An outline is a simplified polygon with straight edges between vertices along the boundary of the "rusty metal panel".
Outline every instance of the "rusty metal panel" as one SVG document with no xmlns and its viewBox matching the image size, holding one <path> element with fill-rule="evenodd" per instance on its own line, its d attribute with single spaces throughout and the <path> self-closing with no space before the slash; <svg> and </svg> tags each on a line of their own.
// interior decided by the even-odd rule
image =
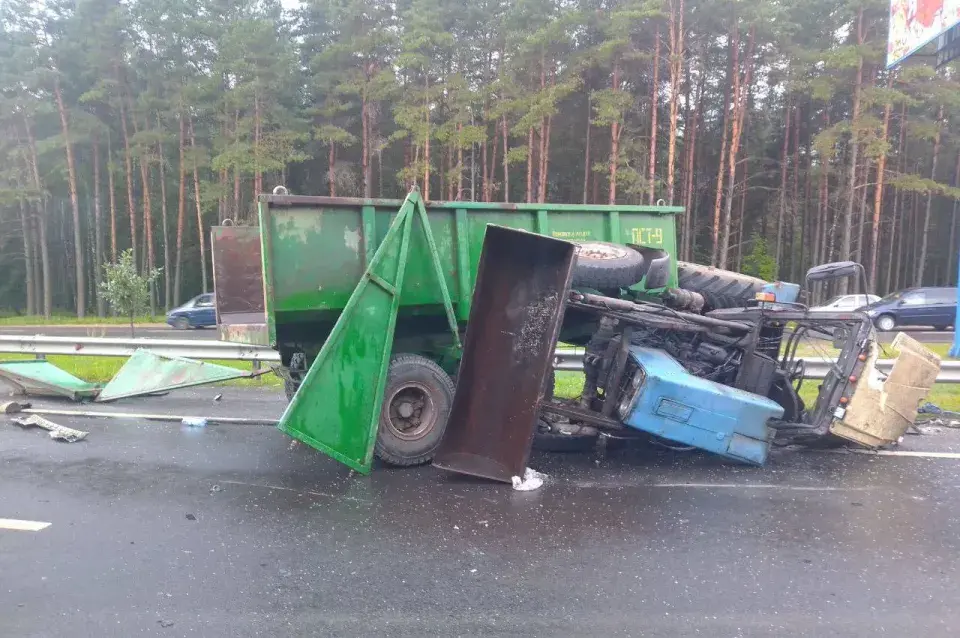
<svg viewBox="0 0 960 638">
<path fill-rule="evenodd" d="M 451 416 L 434 462 L 438 468 L 505 482 L 524 473 L 536 424 L 537 416 L 561 323 L 574 262 L 574 245 L 568 242 L 490 224 L 486 229 Z"/>
<path fill-rule="evenodd" d="M 835 418 L 830 427 L 831 433 L 869 448 L 875 448 L 895 442 L 903 435 L 916 418 L 919 404 L 926 396 L 935 383 L 940 370 L 940 357 L 913 338 L 903 333 L 898 333 L 891 346 L 899 353 L 889 374 L 885 376 L 876 369 L 879 349 L 875 342 L 871 344 L 871 350 L 846 409 Z"/>
<path fill-rule="evenodd" d="M 217 314 L 217 322 L 220 327 L 220 338 L 224 340 L 266 345 L 268 341 L 265 310 L 260 231 L 257 226 L 216 226 L 211 229 L 211 245 Z"/>
</svg>

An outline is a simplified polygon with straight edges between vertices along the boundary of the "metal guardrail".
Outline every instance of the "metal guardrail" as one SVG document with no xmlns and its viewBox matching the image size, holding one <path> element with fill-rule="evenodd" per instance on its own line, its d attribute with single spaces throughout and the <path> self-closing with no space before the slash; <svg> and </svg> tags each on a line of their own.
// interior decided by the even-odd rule
<svg viewBox="0 0 960 638">
<path fill-rule="evenodd" d="M 268 347 L 229 342 L 208 340 L 176 340 L 141 338 L 100 338 L 86 337 L 80 338 L 37 335 L 0 335 L 0 353 L 13 353 L 35 355 L 76 355 L 129 357 L 138 349 L 148 349 L 157 354 L 197 359 L 210 359 L 256 361 L 267 363 L 280 361 L 279 353 Z"/>
<path fill-rule="evenodd" d="M 279 353 L 268 347 L 229 342 L 208 340 L 174 340 L 143 338 L 80 338 L 33 335 L 0 335 L 0 353 L 11 353 L 35 355 L 77 355 L 130 357 L 137 349 L 144 348 L 161 355 L 200 359 L 240 360 L 263 363 L 276 363 L 280 361 Z M 558 349 L 555 354 L 554 368 L 563 371 L 582 371 L 582 350 Z M 937 383 L 960 383 L 960 361 L 943 361 Z M 830 367 L 829 359 L 806 359 L 806 377 L 812 379 L 823 379 Z M 877 363 L 880 370 L 886 372 L 892 369 L 893 360 L 882 360 Z"/>
</svg>

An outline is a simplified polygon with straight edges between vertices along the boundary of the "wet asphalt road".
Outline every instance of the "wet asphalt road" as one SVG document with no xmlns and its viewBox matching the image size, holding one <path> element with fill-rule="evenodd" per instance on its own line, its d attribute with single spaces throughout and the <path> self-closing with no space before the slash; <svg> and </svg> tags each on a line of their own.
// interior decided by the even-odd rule
<svg viewBox="0 0 960 638">
<path fill-rule="evenodd" d="M 530 465 L 551 477 L 538 492 L 520 493 L 502 485 L 459 478 L 428 467 L 405 470 L 379 468 L 369 477 L 355 475 L 267 426 L 218 426 L 183 431 L 179 424 L 56 417 L 57 422 L 91 431 L 86 442 L 55 444 L 41 432 L 0 425 L 0 517 L 51 522 L 40 532 L 0 530 L 0 637 L 224 636 L 819 636 L 955 636 L 960 628 L 960 614 L 954 602 L 959 570 L 960 460 L 819 453 L 779 453 L 765 470 L 729 465 L 709 457 L 645 449 L 613 451 L 606 457 L 535 454 Z M 283 404 L 276 392 L 210 388 L 118 403 L 108 409 L 265 417 L 279 414 Z M 906 449 L 960 452 L 960 434 L 951 429 L 936 435 L 907 438 Z"/>
</svg>

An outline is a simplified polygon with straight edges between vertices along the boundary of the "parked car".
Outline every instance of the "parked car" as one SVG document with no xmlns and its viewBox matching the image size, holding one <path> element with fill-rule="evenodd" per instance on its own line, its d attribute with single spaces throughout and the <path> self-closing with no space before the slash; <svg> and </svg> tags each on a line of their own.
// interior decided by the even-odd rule
<svg viewBox="0 0 960 638">
<path fill-rule="evenodd" d="M 950 287 L 930 287 L 909 289 L 888 295 L 863 309 L 872 319 L 879 331 L 890 331 L 902 326 L 931 326 L 940 331 L 954 325 L 957 307 L 957 289 Z"/>
<path fill-rule="evenodd" d="M 834 297 L 822 305 L 810 308 L 810 312 L 852 311 L 857 310 L 882 299 L 876 295 L 854 294 L 847 294 Z"/>
<path fill-rule="evenodd" d="M 216 325 L 216 308 L 214 295 L 208 293 L 196 296 L 181 306 L 170 311 L 167 315 L 167 323 L 176 329 L 182 329 L 211 327 Z"/>
</svg>

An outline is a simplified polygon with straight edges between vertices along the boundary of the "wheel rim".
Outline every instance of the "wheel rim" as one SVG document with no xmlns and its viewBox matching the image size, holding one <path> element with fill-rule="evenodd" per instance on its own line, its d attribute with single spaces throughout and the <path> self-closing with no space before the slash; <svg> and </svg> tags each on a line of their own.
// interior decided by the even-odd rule
<svg viewBox="0 0 960 638">
<path fill-rule="evenodd" d="M 187 319 L 184 318 L 180 318 L 176 320 L 176 327 L 179 329 L 186 329 L 189 325 L 189 323 Z"/>
<path fill-rule="evenodd" d="M 578 256 L 596 260 L 611 260 L 620 259 L 628 256 L 627 249 L 618 246 L 595 243 L 584 243 L 578 245 L 576 251 Z"/>
<path fill-rule="evenodd" d="M 438 410 L 427 386 L 413 381 L 397 387 L 390 396 L 387 404 L 388 408 L 388 424 L 394 435 L 401 439 L 410 441 L 419 439 L 426 435 L 433 427 L 437 421 L 438 415 Z"/>
<path fill-rule="evenodd" d="M 878 326 L 881 331 L 888 331 L 892 330 L 895 326 L 895 322 L 891 318 L 887 317 L 882 317 L 878 322 Z"/>
</svg>

